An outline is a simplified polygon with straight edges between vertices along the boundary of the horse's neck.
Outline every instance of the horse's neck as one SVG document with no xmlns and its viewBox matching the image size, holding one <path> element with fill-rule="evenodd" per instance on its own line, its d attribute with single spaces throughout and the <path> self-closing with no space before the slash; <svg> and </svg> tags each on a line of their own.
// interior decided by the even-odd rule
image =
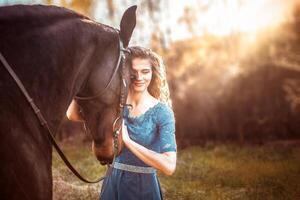
<svg viewBox="0 0 300 200">
<path fill-rule="evenodd" d="M 47 39 L 40 38 L 45 45 L 45 49 L 41 49 L 42 52 L 38 52 L 39 55 L 34 55 L 29 59 L 33 59 L 32 65 L 25 68 L 23 72 L 25 75 L 30 92 L 51 126 L 56 128 L 59 123 L 63 118 L 70 102 L 71 102 L 73 96 L 77 93 L 84 81 L 87 77 L 90 70 L 89 68 L 90 60 L 93 54 L 94 48 L 91 44 L 79 42 L 81 40 L 82 36 L 71 33 L 67 36 L 65 32 L 62 36 L 59 31 L 53 38 L 49 39 L 51 44 L 47 45 Z M 33 60 L 37 60 L 38 66 Z M 75 39 L 70 39 L 69 37 L 77 38 Z"/>
<path fill-rule="evenodd" d="M 105 28 L 88 20 L 81 20 L 86 18 L 62 9 L 54 8 L 46 12 L 45 7 L 38 8 L 34 7 L 33 11 L 26 7 L 27 11 L 23 11 L 24 18 L 28 19 L 25 24 L 21 19 L 20 24 L 14 24 L 14 19 L 18 19 L 18 16 L 13 17 L 11 21 L 2 14 L 0 8 L 0 22 L 6 22 L 0 25 L 0 49 L 23 82 L 29 93 L 41 110 L 47 120 L 53 125 L 62 120 L 69 104 L 74 96 L 79 90 L 84 81 L 87 77 L 89 72 L 95 63 L 92 57 L 93 52 L 97 50 L 97 57 L 102 56 L 98 49 L 94 49 L 94 45 L 99 45 L 98 38 L 105 38 L 100 43 L 106 42 L 110 39 L 108 35 L 102 36 L 108 32 Z M 44 21 L 38 18 L 31 16 L 41 15 Z M 34 29 L 30 26 L 35 24 L 39 24 Z M 12 10 L 17 8 L 11 7 Z"/>
</svg>

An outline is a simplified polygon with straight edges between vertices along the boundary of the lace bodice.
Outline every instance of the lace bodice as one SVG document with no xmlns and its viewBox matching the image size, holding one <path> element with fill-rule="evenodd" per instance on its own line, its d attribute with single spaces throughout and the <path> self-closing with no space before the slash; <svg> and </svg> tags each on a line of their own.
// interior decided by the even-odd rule
<svg viewBox="0 0 300 200">
<path fill-rule="evenodd" d="M 128 108 L 125 108 L 124 112 L 124 116 L 125 124 L 127 127 L 130 138 L 139 144 L 147 148 L 156 152 L 161 153 L 171 151 L 176 151 L 175 126 L 174 113 L 168 106 L 160 102 L 149 109 L 143 114 L 139 116 L 135 117 L 130 116 Z M 139 166 L 147 166 L 144 162 L 139 159 L 128 149 L 124 147 L 120 155 L 118 156 L 116 161 L 121 163 Z"/>
</svg>

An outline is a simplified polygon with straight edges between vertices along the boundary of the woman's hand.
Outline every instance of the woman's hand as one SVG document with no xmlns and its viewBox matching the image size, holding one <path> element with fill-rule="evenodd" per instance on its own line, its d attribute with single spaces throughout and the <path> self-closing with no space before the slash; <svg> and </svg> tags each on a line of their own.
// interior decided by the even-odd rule
<svg viewBox="0 0 300 200">
<path fill-rule="evenodd" d="M 85 120 L 83 120 L 79 111 L 79 106 L 76 102 L 75 100 L 72 100 L 71 104 L 69 106 L 66 114 L 68 119 L 72 121 L 84 122 L 83 121 Z"/>
<path fill-rule="evenodd" d="M 127 126 L 125 124 L 123 119 L 121 133 L 122 135 L 122 139 L 124 143 L 126 146 L 130 143 L 131 139 L 130 138 L 127 130 Z"/>
</svg>

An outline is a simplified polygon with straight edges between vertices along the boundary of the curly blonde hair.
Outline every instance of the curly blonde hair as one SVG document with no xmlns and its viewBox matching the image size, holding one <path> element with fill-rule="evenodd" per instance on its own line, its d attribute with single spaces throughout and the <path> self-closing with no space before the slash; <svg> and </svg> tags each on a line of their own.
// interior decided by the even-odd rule
<svg viewBox="0 0 300 200">
<path fill-rule="evenodd" d="M 138 46 L 133 46 L 128 48 L 128 49 L 130 53 L 127 59 L 127 64 L 131 67 L 133 58 L 136 58 L 149 59 L 150 63 L 152 67 L 152 78 L 150 84 L 148 88 L 148 92 L 154 97 L 160 101 L 166 104 L 171 107 L 172 107 L 172 103 L 170 97 L 169 87 L 168 86 L 166 74 L 166 69 L 161 57 L 150 49 Z"/>
</svg>

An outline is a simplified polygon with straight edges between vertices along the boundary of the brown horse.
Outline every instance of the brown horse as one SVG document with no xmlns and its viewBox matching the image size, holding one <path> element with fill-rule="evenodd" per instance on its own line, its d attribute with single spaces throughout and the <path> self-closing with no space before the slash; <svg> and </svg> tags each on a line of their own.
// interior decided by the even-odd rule
<svg viewBox="0 0 300 200">
<path fill-rule="evenodd" d="M 53 6 L 36 6 L 15 5 L 17 6 L 0 7 L 0 51 L 23 83 L 25 87 L 45 117 L 51 130 L 56 132 L 65 115 L 67 108 L 75 95 L 84 96 L 91 96 L 104 89 L 112 74 L 117 63 L 119 52 L 119 40 L 122 39 L 125 48 L 128 44 L 135 25 L 135 6 L 126 10 L 122 18 L 119 30 L 97 23 L 86 17 L 67 9 Z M 45 130 L 41 125 L 25 98 L 10 75 L 0 62 L 0 158 L 1 162 L 0 171 L 0 199 L 52 199 L 52 146 Z M 85 115 L 86 122 L 95 142 L 99 148 L 97 158 L 102 161 L 110 161 L 112 154 L 112 124 L 118 113 L 119 99 L 121 80 L 117 74 L 113 79 L 105 93 L 87 101 L 79 101 Z M 129 81 L 129 73 L 126 73 L 126 80 Z"/>
</svg>

